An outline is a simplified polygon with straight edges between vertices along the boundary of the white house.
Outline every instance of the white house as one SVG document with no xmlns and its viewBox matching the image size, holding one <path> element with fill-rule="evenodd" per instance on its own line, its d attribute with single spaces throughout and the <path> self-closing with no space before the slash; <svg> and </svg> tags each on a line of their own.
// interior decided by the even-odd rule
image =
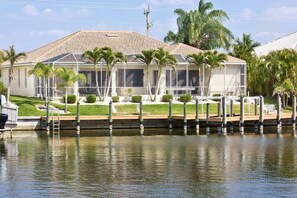
<svg viewBox="0 0 297 198">
<path fill-rule="evenodd" d="M 254 50 L 257 55 L 258 56 L 267 55 L 269 52 L 277 50 L 288 49 L 293 49 L 297 50 L 297 32 L 290 34 L 280 38 L 272 41 L 266 44 L 264 44 L 255 48 L 254 49 Z"/>
<path fill-rule="evenodd" d="M 64 66 L 72 69 L 78 73 L 86 74 L 87 82 L 78 84 L 71 88 L 71 92 L 82 96 L 92 93 L 96 93 L 95 78 L 95 74 L 93 66 L 85 61 L 82 57 L 83 52 L 87 50 L 92 50 L 96 47 L 111 47 L 114 51 L 123 52 L 127 58 L 127 63 L 118 63 L 111 73 L 112 78 L 111 95 L 116 95 L 123 96 L 127 88 L 131 88 L 133 95 L 147 95 L 145 65 L 135 59 L 135 54 L 140 54 L 142 50 L 151 49 L 156 49 L 161 47 L 168 51 L 176 57 L 178 61 L 176 71 L 166 67 L 161 76 L 161 95 L 166 93 L 177 94 L 188 93 L 194 95 L 202 95 L 208 93 L 212 94 L 217 93 L 232 95 L 246 94 L 246 64 L 243 60 L 230 56 L 222 69 L 215 69 L 212 74 L 209 88 L 206 82 L 210 72 L 206 65 L 203 68 L 201 73 L 199 74 L 196 66 L 189 63 L 186 57 L 186 55 L 200 52 L 202 50 L 183 44 L 168 44 L 146 36 L 130 31 L 90 31 L 82 30 L 72 34 L 27 53 L 27 58 L 19 61 L 15 66 L 14 80 L 12 81 L 11 94 L 34 97 L 42 96 L 44 92 L 43 83 L 43 79 L 36 79 L 33 75 L 28 77 L 28 72 L 36 63 L 41 62 L 52 65 L 54 67 Z M 55 78 L 50 80 L 50 85 L 48 91 L 51 98 L 60 97 L 65 93 L 57 87 L 59 80 Z M 152 91 L 155 91 L 157 67 L 154 63 L 149 71 L 149 77 L 152 84 Z M 5 85 L 8 86 L 9 63 L 3 63 L 2 68 L 2 79 Z M 98 79 L 99 85 L 103 85 L 105 73 L 105 66 L 102 61 L 99 65 Z"/>
</svg>

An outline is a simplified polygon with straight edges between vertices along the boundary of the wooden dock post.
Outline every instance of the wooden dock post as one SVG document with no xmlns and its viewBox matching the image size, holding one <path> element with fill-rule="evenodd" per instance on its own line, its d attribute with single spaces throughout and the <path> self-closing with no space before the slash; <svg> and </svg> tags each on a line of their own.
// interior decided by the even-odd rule
<svg viewBox="0 0 297 198">
<path fill-rule="evenodd" d="M 259 131 L 260 135 L 263 135 L 263 130 L 264 114 L 264 100 L 263 96 L 261 96 L 259 97 L 260 113 L 259 119 L 260 133 Z"/>
<path fill-rule="evenodd" d="M 80 133 L 80 103 L 78 100 L 77 105 L 77 114 L 76 118 L 77 124 L 77 135 L 81 134 Z"/>
<path fill-rule="evenodd" d="M 223 117 L 222 130 L 222 134 L 225 135 L 227 134 L 227 126 L 226 111 L 226 98 L 225 95 L 222 99 L 222 105 Z"/>
<path fill-rule="evenodd" d="M 186 108 L 186 102 L 184 102 L 184 106 L 183 111 L 184 116 L 183 120 L 184 124 L 184 130 L 185 136 L 187 133 L 187 114 L 186 116 L 187 112 L 187 108 L 186 110 L 187 106 Z"/>
<path fill-rule="evenodd" d="M 173 125 L 172 127 L 172 101 L 170 98 L 169 103 L 168 111 L 169 109 L 168 115 L 169 129 L 172 129 Z"/>
<path fill-rule="evenodd" d="M 281 119 L 281 98 L 279 94 L 277 96 L 277 132 L 280 133 L 281 133 L 281 126 L 282 128 Z"/>
<path fill-rule="evenodd" d="M 244 132 L 244 97 L 242 96 L 240 96 L 240 117 L 239 130 L 242 135 Z"/>
<path fill-rule="evenodd" d="M 258 113 L 257 112 L 257 108 L 258 104 L 257 106 L 258 102 L 258 98 L 255 98 L 254 101 L 254 114 L 256 117 Z M 254 128 L 255 132 L 258 131 L 258 124 L 257 119 L 254 124 Z"/>
<path fill-rule="evenodd" d="M 293 93 L 292 100 L 292 125 L 294 131 L 296 127 L 296 97 Z"/>
<path fill-rule="evenodd" d="M 46 126 L 47 134 L 51 133 L 50 132 L 50 125 L 49 112 L 50 108 L 49 110 L 49 101 L 47 101 L 46 106 Z"/>
<path fill-rule="evenodd" d="M 112 120 L 113 122 L 112 117 L 112 101 L 110 101 L 109 104 L 109 114 L 108 119 L 109 125 L 110 135 L 112 135 Z"/>
<path fill-rule="evenodd" d="M 206 134 L 209 134 L 210 133 L 209 118 L 209 105 L 211 104 L 207 103 L 206 104 Z"/>
<path fill-rule="evenodd" d="M 230 99 L 230 117 L 233 117 L 233 99 Z"/>
<path fill-rule="evenodd" d="M 196 133 L 198 136 L 199 132 L 199 100 L 200 99 L 196 98 L 196 107 L 195 105 L 196 109 L 196 115 L 195 119 L 196 123 Z"/>
<path fill-rule="evenodd" d="M 142 101 L 140 101 L 139 106 L 139 111 L 140 115 L 139 115 L 140 129 L 140 134 L 143 135 L 144 130 L 143 121 L 143 117 L 142 104 L 143 104 Z"/>
</svg>

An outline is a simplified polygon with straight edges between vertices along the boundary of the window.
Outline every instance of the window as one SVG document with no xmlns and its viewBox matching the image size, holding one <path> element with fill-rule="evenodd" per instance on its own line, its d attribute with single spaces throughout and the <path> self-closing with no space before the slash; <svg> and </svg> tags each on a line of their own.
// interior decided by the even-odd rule
<svg viewBox="0 0 297 198">
<path fill-rule="evenodd" d="M 27 88 L 27 80 L 28 74 L 27 73 L 27 69 L 26 67 L 24 71 L 25 83 L 25 88 Z"/>
<path fill-rule="evenodd" d="M 143 69 L 129 69 L 123 70 L 125 69 L 119 69 L 118 72 L 118 87 L 143 87 Z"/>
<path fill-rule="evenodd" d="M 20 83 L 21 85 L 20 78 L 20 69 L 18 69 L 18 86 L 20 89 Z"/>
<path fill-rule="evenodd" d="M 240 84 L 241 86 L 245 86 L 245 65 L 241 65 L 240 70 Z"/>
</svg>

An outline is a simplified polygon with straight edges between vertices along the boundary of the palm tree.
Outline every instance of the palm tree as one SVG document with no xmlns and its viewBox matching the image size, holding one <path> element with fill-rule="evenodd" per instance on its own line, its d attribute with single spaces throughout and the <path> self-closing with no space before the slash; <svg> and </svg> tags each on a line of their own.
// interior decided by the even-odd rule
<svg viewBox="0 0 297 198">
<path fill-rule="evenodd" d="M 157 80 L 157 85 L 155 93 L 154 101 L 156 101 L 157 96 L 159 92 L 160 86 L 160 77 L 162 73 L 163 68 L 168 67 L 166 66 L 171 67 L 175 69 L 175 66 L 177 62 L 176 58 L 171 54 L 167 51 L 162 48 L 158 48 L 155 52 L 155 57 L 154 59 L 158 67 Z"/>
<path fill-rule="evenodd" d="M 4 53 L 0 50 L 0 78 L 1 76 L 1 65 L 3 61 L 4 57 Z"/>
<path fill-rule="evenodd" d="M 48 100 L 48 80 L 54 76 L 55 74 L 55 72 L 52 66 L 50 65 L 44 65 L 44 64 L 40 62 L 36 64 L 33 69 L 29 70 L 29 75 L 30 75 L 34 74 L 36 78 L 42 77 L 44 78 L 45 90 L 45 105 L 47 104 Z"/>
<path fill-rule="evenodd" d="M 95 69 L 95 80 L 96 84 L 97 94 L 99 98 L 99 100 L 102 100 L 101 96 L 101 92 L 99 88 L 98 81 L 98 67 L 97 65 L 101 58 L 101 54 L 102 50 L 101 48 L 95 47 L 92 51 L 88 50 L 83 53 L 83 58 L 84 58 L 90 61 L 93 65 Z M 102 88 L 102 85 L 101 86 Z"/>
<path fill-rule="evenodd" d="M 7 100 L 8 104 L 10 100 L 10 95 L 11 83 L 13 79 L 14 71 L 14 66 L 18 61 L 19 60 L 23 58 L 26 58 L 26 53 L 22 52 L 20 53 L 16 53 L 13 44 L 8 50 L 4 49 L 4 54 L 5 52 L 4 58 L 5 62 L 7 59 L 10 63 L 9 74 L 9 81 L 7 91 Z"/>
<path fill-rule="evenodd" d="M 198 67 L 199 83 L 200 88 L 200 92 L 202 93 L 201 78 L 202 74 L 201 76 L 201 68 L 202 68 L 204 63 L 206 63 L 206 56 L 204 52 L 200 52 L 196 54 L 190 54 L 187 56 L 187 60 L 188 59 L 190 63 L 192 63 Z"/>
<path fill-rule="evenodd" d="M 113 52 L 111 48 L 109 47 L 104 47 L 103 49 L 102 47 L 101 56 L 104 61 L 105 61 L 106 67 L 106 71 L 105 86 L 103 98 L 104 102 L 105 101 L 108 95 L 110 88 L 112 79 L 109 73 L 110 73 L 115 65 L 115 64 L 127 61 L 125 55 L 121 52 Z"/>
<path fill-rule="evenodd" d="M 187 12 L 181 9 L 174 10 L 178 17 L 177 19 L 178 31 L 176 34 L 171 31 L 169 31 L 167 35 L 164 39 L 165 42 L 174 42 L 178 43 L 181 42 L 196 47 L 200 49 L 211 49 L 220 48 L 229 49 L 233 35 L 230 30 L 223 26 L 223 20 L 229 19 L 227 13 L 222 10 L 216 10 L 211 2 L 204 3 L 204 0 L 200 0 L 199 4 L 198 9 L 193 11 Z"/>
<path fill-rule="evenodd" d="M 260 45 L 260 43 L 259 42 L 255 42 L 251 39 L 251 35 L 249 33 L 248 35 L 243 33 L 242 38 L 242 40 L 239 39 L 241 38 L 237 38 L 235 44 L 233 44 L 233 52 L 229 54 L 231 55 L 240 58 L 247 61 L 248 63 L 252 56 L 252 52 L 254 52 L 254 48 Z"/>
<path fill-rule="evenodd" d="M 280 95 L 282 98 L 282 105 L 285 109 L 288 104 L 288 98 L 290 98 L 290 96 L 294 91 L 294 87 L 290 79 L 288 77 L 287 79 L 280 83 L 278 83 L 274 86 L 273 95 L 280 94 Z"/>
<path fill-rule="evenodd" d="M 209 51 L 205 53 L 207 54 L 206 55 L 205 62 L 210 70 L 210 72 L 208 80 L 208 96 L 210 93 L 210 82 L 212 75 L 213 70 L 216 68 L 221 69 L 223 65 L 223 61 L 224 63 L 227 59 L 227 55 L 223 53 L 219 53 L 216 51 Z"/>
<path fill-rule="evenodd" d="M 68 87 L 70 87 L 74 86 L 75 82 L 80 81 L 86 82 L 86 76 L 83 74 L 76 74 L 73 70 L 69 70 L 64 67 L 59 67 L 56 71 L 58 77 L 60 77 L 63 82 L 63 83 L 58 86 L 65 88 L 65 112 L 67 112 L 67 103 L 68 91 Z"/>
<path fill-rule="evenodd" d="M 140 60 L 140 61 L 146 65 L 146 69 L 147 85 L 147 94 L 151 95 L 150 96 L 150 99 L 153 100 L 152 97 L 150 82 L 149 73 L 149 68 L 154 59 L 154 56 L 155 50 L 144 50 L 143 49 L 142 54 L 140 54 L 136 55 L 136 59 Z"/>
</svg>

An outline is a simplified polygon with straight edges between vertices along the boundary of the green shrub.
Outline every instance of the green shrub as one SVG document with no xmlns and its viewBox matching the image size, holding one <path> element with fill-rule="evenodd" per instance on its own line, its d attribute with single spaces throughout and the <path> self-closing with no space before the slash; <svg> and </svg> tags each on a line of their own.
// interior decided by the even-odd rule
<svg viewBox="0 0 297 198">
<path fill-rule="evenodd" d="M 221 97 L 222 95 L 218 93 L 217 94 L 213 94 L 213 97 Z"/>
<path fill-rule="evenodd" d="M 0 94 L 6 96 L 7 96 L 7 89 L 4 85 L 2 81 L 0 81 Z"/>
<path fill-rule="evenodd" d="M 179 100 L 182 102 L 190 102 L 191 100 L 191 95 L 187 94 L 184 94 L 180 96 Z"/>
<path fill-rule="evenodd" d="M 96 101 L 96 95 L 92 94 L 90 94 L 86 96 L 86 102 L 89 103 L 95 103 Z"/>
<path fill-rule="evenodd" d="M 142 96 L 138 95 L 134 95 L 136 96 L 132 96 L 132 102 L 135 103 L 140 103 L 142 100 Z"/>
<path fill-rule="evenodd" d="M 74 94 L 69 94 L 67 97 L 67 103 L 72 104 L 74 104 L 76 101 L 76 95 Z M 65 103 L 65 96 L 63 96 L 63 103 Z"/>
<path fill-rule="evenodd" d="M 112 102 L 119 102 L 119 96 L 112 96 Z"/>
<path fill-rule="evenodd" d="M 165 95 L 163 95 L 162 98 L 162 102 L 170 102 L 168 101 L 173 100 L 173 95 L 167 94 Z"/>
</svg>

